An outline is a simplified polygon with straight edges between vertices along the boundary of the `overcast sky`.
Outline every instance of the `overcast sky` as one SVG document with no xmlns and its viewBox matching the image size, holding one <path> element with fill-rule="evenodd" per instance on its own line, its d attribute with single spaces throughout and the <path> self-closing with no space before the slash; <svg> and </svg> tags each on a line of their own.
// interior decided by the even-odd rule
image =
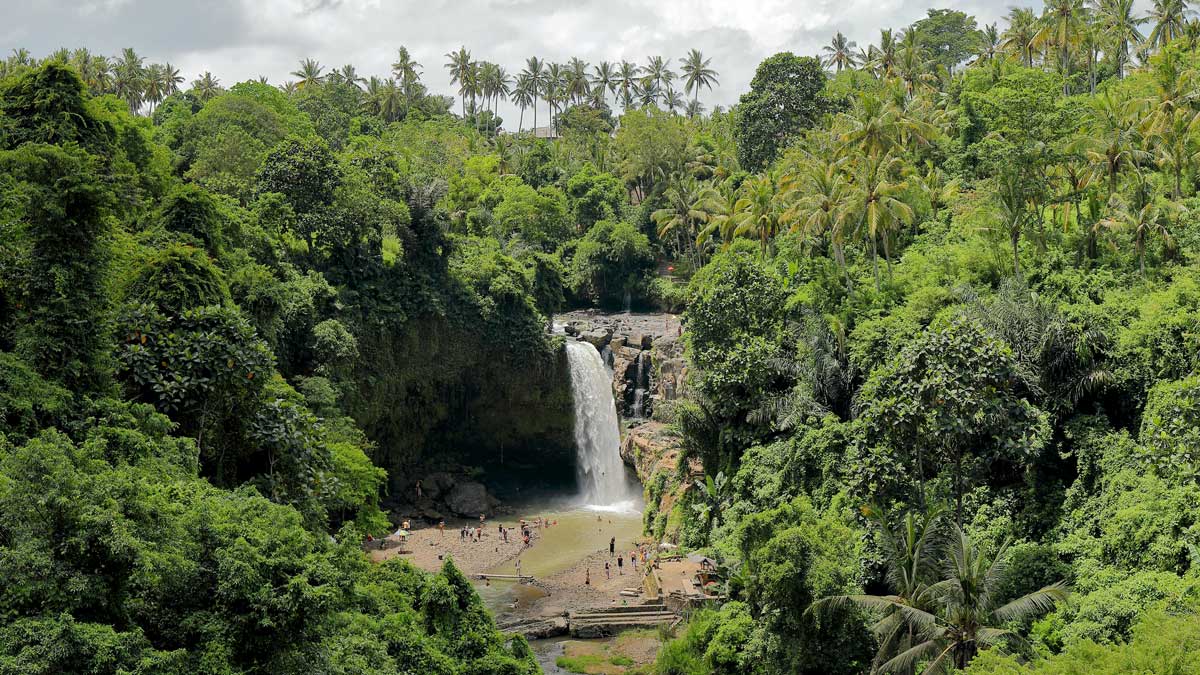
<svg viewBox="0 0 1200 675">
<path fill-rule="evenodd" d="M 679 58 L 694 46 L 702 51 L 720 74 L 720 86 L 701 96 L 706 105 L 733 103 L 747 88 L 756 64 L 773 53 L 789 50 L 802 55 L 815 55 L 839 29 L 862 46 L 877 40 L 879 27 L 903 27 L 923 16 L 930 5 L 958 9 L 977 16 L 980 26 L 1000 19 L 1012 4 L 1040 6 L 1040 0 L 949 0 L 939 3 L 929 0 L 208 0 L 200 3 L 165 0 L 0 0 L 0 46 L 4 53 L 23 46 L 39 57 L 61 46 L 82 46 L 111 55 L 130 45 L 153 62 L 170 61 L 189 80 L 210 69 L 224 86 L 264 74 L 275 85 L 289 79 L 299 59 L 309 56 L 332 68 L 351 62 L 363 76 L 387 74 L 398 47 L 405 44 L 424 67 L 423 81 L 437 93 L 454 94 L 444 67 L 446 53 L 464 44 L 476 59 L 498 62 L 515 75 L 530 55 L 563 62 L 575 55 L 593 64 L 603 60 L 644 62 L 647 55 L 671 56 L 676 72 Z M 516 128 L 516 112 L 501 108 L 506 128 Z"/>
</svg>

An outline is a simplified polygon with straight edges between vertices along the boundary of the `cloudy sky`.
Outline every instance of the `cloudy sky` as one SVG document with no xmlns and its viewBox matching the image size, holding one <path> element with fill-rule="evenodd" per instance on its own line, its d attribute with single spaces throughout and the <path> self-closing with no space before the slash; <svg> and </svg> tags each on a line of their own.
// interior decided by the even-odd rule
<svg viewBox="0 0 1200 675">
<path fill-rule="evenodd" d="M 700 48 L 720 75 L 720 87 L 702 97 L 707 105 L 733 103 L 746 88 L 758 62 L 779 50 L 814 56 L 838 29 L 862 46 L 877 39 L 879 27 L 902 27 L 923 16 L 930 5 L 959 9 L 975 15 L 981 25 L 998 20 L 1012 3 L 1004 0 L 803 0 L 206 0 L 198 3 L 167 0 L 0 0 L 0 50 L 25 47 L 39 57 L 60 46 L 86 46 L 95 51 L 110 54 L 131 45 L 151 61 L 173 63 L 189 81 L 204 70 L 211 70 L 224 85 L 265 74 L 273 84 L 287 80 L 301 57 L 312 57 L 331 68 L 352 62 L 362 75 L 386 75 L 399 45 L 405 45 L 424 66 L 424 81 L 434 91 L 453 94 L 444 66 L 446 53 L 464 44 L 475 58 L 499 63 L 515 74 L 529 55 L 563 62 L 575 55 L 589 62 L 631 60 L 641 64 L 647 55 L 658 54 L 676 59 L 693 47 Z M 516 113 L 502 108 L 507 127 L 515 127 Z M 1040 0 L 1019 3 L 1040 6 Z"/>
</svg>

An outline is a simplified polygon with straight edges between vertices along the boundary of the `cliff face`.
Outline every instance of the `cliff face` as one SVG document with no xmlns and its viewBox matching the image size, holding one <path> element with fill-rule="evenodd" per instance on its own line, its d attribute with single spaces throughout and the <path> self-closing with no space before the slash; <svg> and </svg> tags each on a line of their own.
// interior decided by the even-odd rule
<svg viewBox="0 0 1200 675">
<path fill-rule="evenodd" d="M 682 395 L 686 370 L 681 339 L 682 330 L 678 315 L 669 314 L 639 314 L 629 313 L 607 314 L 592 310 L 583 310 L 557 316 L 554 320 L 570 338 L 588 342 L 597 348 L 613 371 L 613 392 L 619 415 L 626 420 L 651 419 L 655 404 L 676 399 Z"/>
</svg>

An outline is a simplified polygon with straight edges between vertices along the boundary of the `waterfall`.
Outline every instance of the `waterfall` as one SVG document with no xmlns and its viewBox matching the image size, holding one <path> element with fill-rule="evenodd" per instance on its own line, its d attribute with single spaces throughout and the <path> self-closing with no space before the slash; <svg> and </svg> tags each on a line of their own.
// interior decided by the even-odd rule
<svg viewBox="0 0 1200 675">
<path fill-rule="evenodd" d="M 620 431 L 612 390 L 611 378 L 598 351 L 587 342 L 568 342 L 566 346 L 569 364 L 575 415 L 575 437 L 577 448 L 577 475 L 585 504 L 597 506 L 615 506 L 619 503 L 633 498 L 625 478 L 625 468 L 619 454 L 620 446 Z"/>
</svg>

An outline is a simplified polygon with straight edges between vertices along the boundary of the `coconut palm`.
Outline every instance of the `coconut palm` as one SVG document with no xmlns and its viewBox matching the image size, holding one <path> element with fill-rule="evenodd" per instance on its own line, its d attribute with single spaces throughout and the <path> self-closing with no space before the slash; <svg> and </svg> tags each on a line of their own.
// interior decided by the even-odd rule
<svg viewBox="0 0 1200 675">
<path fill-rule="evenodd" d="M 391 64 L 392 72 L 404 96 L 406 109 L 411 109 L 413 101 L 420 79 L 422 65 L 413 58 L 405 46 L 401 46 L 398 50 L 397 60 Z"/>
<path fill-rule="evenodd" d="M 858 63 L 854 50 L 858 43 L 849 40 L 839 31 L 835 35 L 830 44 L 823 48 L 825 55 L 822 60 L 825 66 L 835 68 L 838 73 L 847 68 L 852 68 Z"/>
<path fill-rule="evenodd" d="M 575 104 L 581 103 L 589 96 L 591 83 L 587 72 L 588 64 L 578 57 L 572 57 L 567 65 L 565 74 L 566 86 L 566 97 Z"/>
<path fill-rule="evenodd" d="M 192 82 L 192 89 L 196 97 L 202 101 L 208 101 L 222 92 L 217 78 L 213 76 L 211 72 L 205 71 L 201 76 Z"/>
<path fill-rule="evenodd" d="M 686 103 L 685 114 L 689 119 L 694 119 L 702 117 L 704 112 L 704 105 L 697 100 L 694 99 Z"/>
<path fill-rule="evenodd" d="M 682 98 L 679 93 L 672 86 L 668 85 L 667 89 L 663 93 L 662 97 L 664 105 L 667 107 L 668 111 L 674 114 L 677 110 L 684 107 L 684 103 Z"/>
<path fill-rule="evenodd" d="M 1129 208 L 1122 205 L 1116 208 L 1115 215 L 1106 220 L 1114 227 L 1132 232 L 1134 236 L 1135 253 L 1138 259 L 1140 276 L 1145 276 L 1145 251 L 1149 238 L 1156 235 L 1161 237 L 1167 246 L 1172 246 L 1174 241 L 1167 226 L 1168 217 L 1174 209 L 1174 203 L 1157 203 L 1150 199 L 1142 208 Z"/>
<path fill-rule="evenodd" d="M 320 84 L 324 81 L 323 70 L 323 66 L 315 59 L 306 58 L 301 60 L 299 69 L 290 73 L 293 76 L 297 78 L 296 85 L 297 89 L 302 89 Z"/>
<path fill-rule="evenodd" d="M 893 235 L 900 225 L 911 222 L 914 214 L 912 207 L 902 200 L 908 184 L 900 178 L 905 171 L 905 165 L 901 159 L 886 153 L 882 155 L 869 155 L 851 158 L 857 160 L 852 168 L 854 181 L 851 200 L 859 217 L 858 230 L 871 254 L 874 272 L 876 288 L 880 287 L 877 246 L 882 241 L 889 280 L 892 276 L 890 253 L 890 243 Z"/>
<path fill-rule="evenodd" d="M 627 111 L 631 108 L 636 97 L 636 93 L 638 88 L 638 67 L 631 62 L 626 61 L 622 61 L 618 70 L 617 83 L 619 94 L 623 109 Z"/>
<path fill-rule="evenodd" d="M 1016 57 L 1025 67 L 1033 67 L 1033 43 L 1038 33 L 1038 20 L 1032 9 L 1024 8 L 1012 8 L 1008 15 L 1008 27 L 1002 35 L 1001 47 Z"/>
<path fill-rule="evenodd" d="M 792 183 L 796 198 L 780 217 L 791 232 L 801 232 L 806 238 L 818 237 L 830 244 L 836 262 L 843 273 L 847 292 L 853 290 L 845 257 L 844 248 L 853 227 L 854 213 L 849 185 L 842 170 L 841 161 L 814 163 L 806 168 L 801 179 Z M 784 198 L 790 200 L 793 196 L 789 195 Z"/>
<path fill-rule="evenodd" d="M 566 71 L 562 64 L 556 63 L 549 63 L 546 70 L 543 82 L 543 97 L 548 102 L 551 129 L 557 130 L 557 117 L 558 105 L 563 99 L 565 89 Z"/>
<path fill-rule="evenodd" d="M 126 102 L 131 114 L 136 114 L 143 104 L 146 85 L 147 69 L 143 66 L 144 58 L 136 54 L 135 50 L 131 48 L 125 48 L 114 67 L 114 93 Z"/>
<path fill-rule="evenodd" d="M 930 528 L 907 525 L 894 547 L 900 552 L 889 552 L 889 580 L 898 593 L 886 596 L 872 595 L 834 596 L 814 603 L 814 610 L 851 605 L 882 613 L 884 618 L 874 626 L 882 640 L 874 673 L 912 673 L 918 665 L 924 665 L 924 675 L 938 675 L 965 668 L 982 648 L 1004 650 L 1023 643 L 1024 638 L 1007 626 L 1047 613 L 1068 596 L 1065 584 L 1059 582 L 1003 603 L 1000 586 L 1007 567 L 1009 542 L 1004 542 L 991 557 L 956 526 L 951 526 L 946 544 L 941 548 L 928 532 Z M 942 560 L 940 566 L 930 559 L 929 550 L 939 551 Z M 940 581 L 928 583 L 935 571 L 940 571 Z"/>
<path fill-rule="evenodd" d="M 536 57 L 529 57 L 526 62 L 526 67 L 522 74 L 528 78 L 532 98 L 533 114 L 534 119 L 533 124 L 535 131 L 537 127 L 537 101 L 543 88 L 544 80 L 544 62 L 540 59 Z"/>
<path fill-rule="evenodd" d="M 761 254 L 766 255 L 769 243 L 778 235 L 781 225 L 781 217 L 786 205 L 775 196 L 788 190 L 787 180 L 781 181 L 779 175 L 770 173 L 749 178 L 743 182 L 732 219 L 735 226 L 734 236 L 759 239 Z"/>
<path fill-rule="evenodd" d="M 1189 12 L 1186 0 L 1154 0 L 1154 4 L 1147 18 L 1155 24 L 1147 40 L 1148 47 L 1155 49 L 1163 48 L 1172 41 L 1184 35 L 1186 26 L 1186 19 Z"/>
<path fill-rule="evenodd" d="M 1099 24 L 1110 45 L 1118 78 L 1122 78 L 1127 64 L 1131 61 L 1132 47 L 1144 41 L 1144 37 L 1139 28 L 1149 21 L 1149 17 L 1134 17 L 1134 0 L 1092 0 Z"/>
<path fill-rule="evenodd" d="M 1195 146 L 1195 128 L 1200 122 L 1200 118 L 1188 108 L 1178 108 L 1171 113 L 1160 117 L 1155 125 L 1147 130 L 1154 158 L 1161 171 L 1173 175 L 1173 197 L 1176 201 L 1182 198 L 1183 175 L 1192 169 L 1200 153 Z"/>
<path fill-rule="evenodd" d="M 725 182 L 715 187 L 710 186 L 703 189 L 698 198 L 697 209 L 704 213 L 704 226 L 697 235 L 696 246 L 703 246 L 715 236 L 719 237 L 723 245 L 733 241 L 736 224 L 733 217 L 737 212 L 739 194 Z"/>
<path fill-rule="evenodd" d="M 611 92 L 615 93 L 618 83 L 617 72 L 612 63 L 607 61 L 602 61 L 599 65 L 593 67 L 593 73 L 591 80 L 592 91 L 594 95 L 598 93 L 601 104 L 605 104 L 607 93 Z"/>
<path fill-rule="evenodd" d="M 339 81 L 352 86 L 360 90 L 363 88 L 360 86 L 368 81 L 359 75 L 355 67 L 351 64 L 346 64 L 336 72 L 338 76 Z"/>
<path fill-rule="evenodd" d="M 519 134 L 523 126 L 523 117 L 526 109 L 534 104 L 535 96 L 535 88 L 532 82 L 532 76 L 527 72 L 523 72 L 517 76 L 513 90 L 511 99 L 514 104 L 518 106 L 520 113 L 518 129 Z"/>
<path fill-rule="evenodd" d="M 691 256 L 695 269 L 699 269 L 703 263 L 700 259 L 699 249 L 695 242 L 699 232 L 699 227 L 707 219 L 707 214 L 700 206 L 702 190 L 698 182 L 689 175 L 680 180 L 673 182 L 664 195 L 666 206 L 653 212 L 650 219 L 658 226 L 658 235 L 660 240 L 665 242 L 674 239 L 674 246 L 678 254 Z"/>
<path fill-rule="evenodd" d="M 702 87 L 711 90 L 714 85 L 719 84 L 718 73 L 710 67 L 711 59 L 706 59 L 698 49 L 691 49 L 687 55 L 682 59 L 681 71 L 683 76 L 684 92 L 692 94 L 692 101 L 698 103 L 699 92 Z"/>
<path fill-rule="evenodd" d="M 642 72 L 644 79 L 650 82 L 656 95 L 654 100 L 657 100 L 657 95 L 663 93 L 672 83 L 677 75 L 669 68 L 670 60 L 659 56 L 648 57 L 647 65 L 643 67 Z M 652 89 L 643 82 L 643 88 L 647 90 Z"/>
<path fill-rule="evenodd" d="M 466 117 L 467 94 L 471 93 L 472 81 L 472 69 L 473 63 L 470 52 L 463 46 L 456 52 L 450 52 L 445 55 L 449 60 L 444 67 L 449 71 L 451 78 L 451 84 L 457 84 L 462 108 L 462 116 Z"/>
<path fill-rule="evenodd" d="M 1093 173 L 1107 180 L 1109 198 L 1116 193 L 1120 174 L 1123 170 L 1149 158 L 1148 154 L 1142 147 L 1142 136 L 1139 124 L 1139 114 L 1144 104 L 1135 100 L 1125 101 L 1105 90 L 1091 101 L 1089 116 L 1078 136 L 1067 147 L 1068 152 L 1079 154 L 1088 162 Z"/>
<path fill-rule="evenodd" d="M 1069 85 L 1065 77 L 1070 74 L 1071 58 L 1074 50 L 1081 40 L 1086 28 L 1086 10 L 1083 0 L 1047 0 L 1041 28 L 1034 37 L 1032 44 L 1048 53 L 1055 52 L 1059 71 L 1064 77 L 1063 95 L 1069 95 Z"/>
<path fill-rule="evenodd" d="M 898 44 L 892 29 L 881 29 L 880 42 L 873 52 L 870 66 L 878 77 L 884 78 L 893 77 L 896 73 L 898 53 Z"/>
</svg>

